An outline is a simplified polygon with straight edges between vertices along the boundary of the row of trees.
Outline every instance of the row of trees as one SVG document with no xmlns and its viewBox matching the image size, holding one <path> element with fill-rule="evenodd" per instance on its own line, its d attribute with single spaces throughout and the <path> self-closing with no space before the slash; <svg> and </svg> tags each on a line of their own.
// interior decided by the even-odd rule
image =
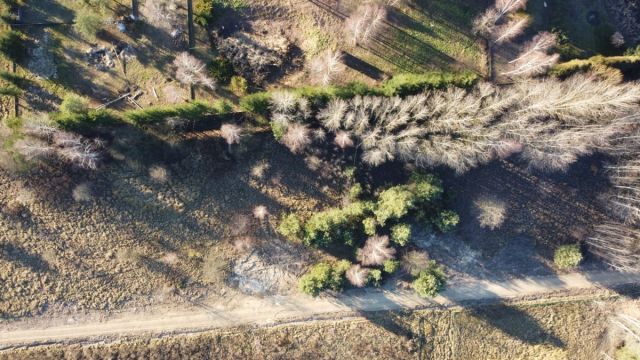
<svg viewBox="0 0 640 360">
<path fill-rule="evenodd" d="M 413 161 L 421 165 L 447 165 L 460 173 L 496 158 L 503 158 L 518 152 L 533 167 L 546 170 L 564 170 L 579 157 L 599 149 L 607 150 L 615 140 L 637 124 L 640 95 L 640 88 L 634 83 L 614 84 L 597 80 L 594 76 L 581 74 L 562 81 L 555 79 L 532 80 L 501 88 L 484 83 L 470 91 L 454 88 L 401 98 L 369 97 L 356 97 L 350 100 L 334 99 L 318 113 L 317 118 L 322 126 L 335 134 L 333 139 L 338 146 L 345 148 L 350 147 L 362 152 L 362 161 L 371 166 L 377 166 L 391 160 Z M 290 115 L 289 121 L 308 122 L 307 117 L 296 118 Z"/>
</svg>

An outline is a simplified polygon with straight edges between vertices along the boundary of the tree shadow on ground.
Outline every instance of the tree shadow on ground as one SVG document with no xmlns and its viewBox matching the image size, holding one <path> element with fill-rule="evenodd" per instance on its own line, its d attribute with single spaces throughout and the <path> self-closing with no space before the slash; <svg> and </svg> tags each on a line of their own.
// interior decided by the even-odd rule
<svg viewBox="0 0 640 360">
<path fill-rule="evenodd" d="M 358 58 L 347 52 L 343 52 L 343 61 L 346 66 L 354 70 L 359 72 L 372 79 L 379 81 L 385 79 L 387 76 L 383 71 L 371 64 Z"/>
<path fill-rule="evenodd" d="M 53 271 L 49 265 L 40 255 L 31 253 L 10 243 L 0 243 L 0 257 L 4 257 L 9 261 L 17 262 L 35 272 L 43 273 Z"/>
<path fill-rule="evenodd" d="M 499 304 L 497 305 L 490 305 L 479 307 L 473 307 L 468 309 L 469 313 L 473 316 L 485 322 L 495 328 L 514 338 L 531 345 L 542 344 L 547 344 L 559 348 L 564 348 L 566 343 L 552 333 L 542 327 L 539 322 L 523 311 L 513 306 L 506 304 Z"/>
</svg>

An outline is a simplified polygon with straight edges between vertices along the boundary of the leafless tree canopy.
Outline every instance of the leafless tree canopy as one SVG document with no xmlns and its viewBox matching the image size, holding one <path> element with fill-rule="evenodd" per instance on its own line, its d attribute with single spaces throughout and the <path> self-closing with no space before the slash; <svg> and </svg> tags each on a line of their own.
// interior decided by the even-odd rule
<svg viewBox="0 0 640 360">
<path fill-rule="evenodd" d="M 216 85 L 214 80 L 207 75 L 206 70 L 206 65 L 195 57 L 185 52 L 178 55 L 174 61 L 174 65 L 176 68 L 176 79 L 181 83 L 187 85 L 201 85 L 215 90 Z"/>
<path fill-rule="evenodd" d="M 224 138 L 228 145 L 236 144 L 240 142 L 240 138 L 242 133 L 242 129 L 238 126 L 233 124 L 223 124 L 220 129 L 222 138 Z"/>
<path fill-rule="evenodd" d="M 563 81 L 557 79 L 527 80 L 510 87 L 500 88 L 484 83 L 469 91 L 455 88 L 444 91 L 434 91 L 404 98 L 356 97 L 350 100 L 334 99 L 317 115 L 323 126 L 336 133 L 347 132 L 356 144 L 356 148 L 363 151 L 362 160 L 369 165 L 376 166 L 391 160 L 413 161 L 420 165 L 445 165 L 462 172 L 488 161 L 518 153 L 533 167 L 545 170 L 564 170 L 579 157 L 600 149 L 608 149 L 610 141 L 637 124 L 640 99 L 640 87 L 634 83 L 616 84 L 599 81 L 592 75 L 580 74 Z"/>
<path fill-rule="evenodd" d="M 487 196 L 482 196 L 474 201 L 474 205 L 477 215 L 477 219 L 481 227 L 493 230 L 500 227 L 505 220 L 507 207 L 505 202 L 493 197 Z"/>
<path fill-rule="evenodd" d="M 347 38 L 354 46 L 359 45 L 365 45 L 371 41 L 378 33 L 381 29 L 384 21 L 387 15 L 387 11 L 384 5 L 377 3 L 364 3 L 357 8 L 345 22 L 345 34 Z"/>
<path fill-rule="evenodd" d="M 528 18 L 516 18 L 511 14 L 526 7 L 527 0 L 497 0 L 494 6 L 489 8 L 474 20 L 474 31 L 485 37 L 494 43 L 503 43 L 511 40 L 521 34 L 528 25 Z"/>
<path fill-rule="evenodd" d="M 363 248 L 357 250 L 356 258 L 361 262 L 361 264 L 366 266 L 377 265 L 382 265 L 386 260 L 393 259 L 396 252 L 396 250 L 388 245 L 390 241 L 388 236 L 374 236 L 367 239 Z"/>
<path fill-rule="evenodd" d="M 311 134 L 308 126 L 297 123 L 292 123 L 288 128 L 286 133 L 282 138 L 282 143 L 290 149 L 294 153 L 298 153 L 311 144 Z"/>
<path fill-rule="evenodd" d="M 611 201 L 615 213 L 619 215 L 625 223 L 633 225 L 640 225 L 640 159 L 626 159 L 617 164 L 608 167 L 609 177 L 614 187 L 614 192 Z"/>
<path fill-rule="evenodd" d="M 310 68 L 313 81 L 322 85 L 328 85 L 334 82 L 338 75 L 345 71 L 345 67 L 342 61 L 342 55 L 341 51 L 328 49 L 314 58 L 311 62 Z"/>
<path fill-rule="evenodd" d="M 622 271 L 640 271 L 640 229 L 627 225 L 621 223 L 609 222 L 596 227 L 594 235 L 587 240 L 591 252 L 600 257 L 608 264 L 615 269 Z"/>
<path fill-rule="evenodd" d="M 358 264 L 351 266 L 346 273 L 346 277 L 350 284 L 356 287 L 363 287 L 367 284 L 370 271 L 369 269 L 365 268 Z"/>
<path fill-rule="evenodd" d="M 560 57 L 558 54 L 549 54 L 549 52 L 556 44 L 557 39 L 556 35 L 549 32 L 539 32 L 531 41 L 527 43 L 517 57 L 509 62 L 511 68 L 502 74 L 510 76 L 529 77 L 544 74 L 547 70 L 558 62 Z"/>
</svg>

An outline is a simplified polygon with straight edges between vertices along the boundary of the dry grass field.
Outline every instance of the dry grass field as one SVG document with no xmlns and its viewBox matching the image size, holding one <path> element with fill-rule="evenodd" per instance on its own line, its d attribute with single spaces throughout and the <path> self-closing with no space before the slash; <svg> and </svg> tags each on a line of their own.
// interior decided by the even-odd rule
<svg viewBox="0 0 640 360">
<path fill-rule="evenodd" d="M 117 359 L 141 358 L 158 359 L 236 359 L 241 358 L 264 359 L 350 359 L 358 358 L 379 359 L 511 359 L 588 360 L 600 358 L 602 340 L 608 325 L 608 316 L 614 310 L 629 303 L 626 299 L 603 298 L 594 300 L 576 300 L 543 304 L 495 305 L 463 309 L 418 311 L 410 313 L 376 313 L 364 314 L 366 319 L 330 321 L 284 325 L 267 328 L 244 328 L 157 339 L 141 339 L 106 345 L 79 345 L 43 347 L 0 354 L 2 360 L 17 359 L 26 357 L 44 359 L 71 359 L 75 358 L 98 359 L 108 358 Z"/>
</svg>

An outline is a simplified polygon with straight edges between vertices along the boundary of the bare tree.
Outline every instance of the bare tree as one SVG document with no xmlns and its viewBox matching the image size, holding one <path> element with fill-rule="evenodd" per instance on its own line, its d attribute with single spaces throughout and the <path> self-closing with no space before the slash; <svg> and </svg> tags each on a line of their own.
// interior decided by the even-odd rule
<svg viewBox="0 0 640 360">
<path fill-rule="evenodd" d="M 613 46 L 618 48 L 623 46 L 625 44 L 625 40 L 623 35 L 618 31 L 616 31 L 611 37 L 610 41 Z"/>
<path fill-rule="evenodd" d="M 336 145 L 342 149 L 345 149 L 353 146 L 354 144 L 349 135 L 346 131 L 339 131 L 336 135 L 334 141 Z"/>
<path fill-rule="evenodd" d="M 504 222 L 506 215 L 506 204 L 502 201 L 494 197 L 484 196 L 474 200 L 474 205 L 477 215 L 477 219 L 481 227 L 493 230 L 500 227 Z"/>
<path fill-rule="evenodd" d="M 495 4 L 477 17 L 474 21 L 473 30 L 494 43 L 500 43 L 505 42 L 514 38 L 521 33 L 528 24 L 528 20 L 525 18 L 508 20 L 508 16 L 521 9 L 526 7 L 527 0 L 497 0 Z"/>
<path fill-rule="evenodd" d="M 394 248 L 389 246 L 390 241 L 388 236 L 374 236 L 367 239 L 363 248 L 357 250 L 356 257 L 364 266 L 378 265 L 382 265 L 386 260 L 393 259 L 396 252 Z"/>
<path fill-rule="evenodd" d="M 594 235 L 588 238 L 587 243 L 592 253 L 602 258 L 607 264 L 616 269 L 622 271 L 640 271 L 640 229 L 627 225 L 621 223 L 609 222 L 596 227 Z"/>
<path fill-rule="evenodd" d="M 529 77 L 539 75 L 546 73 L 548 69 L 556 64 L 561 57 L 557 54 L 549 54 L 550 49 L 556 44 L 557 38 L 554 34 L 547 32 L 540 32 L 529 42 L 527 43 L 517 57 L 509 62 L 511 69 L 502 73 L 504 75 L 522 77 Z"/>
<path fill-rule="evenodd" d="M 181 83 L 187 85 L 201 85 L 215 90 L 216 86 L 215 81 L 206 74 L 206 65 L 195 57 L 186 52 L 182 52 L 176 57 L 173 64 L 176 68 L 176 79 Z"/>
<path fill-rule="evenodd" d="M 335 81 L 336 77 L 346 70 L 342 60 L 342 52 L 338 50 L 333 50 L 329 49 L 324 52 L 316 56 L 311 62 L 310 66 L 312 78 L 315 82 L 325 86 L 330 84 Z"/>
<path fill-rule="evenodd" d="M 497 158 L 504 158 L 518 152 L 534 168 L 553 170 L 564 170 L 581 156 L 589 154 L 597 150 L 610 151 L 612 141 L 638 127 L 640 95 L 640 86 L 634 83 L 617 84 L 601 81 L 591 74 L 579 74 L 562 81 L 555 78 L 524 81 L 508 87 L 499 88 L 485 82 L 470 90 L 453 88 L 442 91 L 434 91 L 404 98 L 366 97 L 357 96 L 349 100 L 335 99 L 318 112 L 318 118 L 323 126 L 337 135 L 342 131 L 347 132 L 355 147 L 362 151 L 361 160 L 373 166 L 392 160 L 412 161 L 422 166 L 445 165 L 461 172 Z"/>
<path fill-rule="evenodd" d="M 520 60 L 512 64 L 512 69 L 502 73 L 503 75 L 519 77 L 530 77 L 545 74 L 548 70 L 550 68 L 557 64 L 560 58 L 560 54 L 549 54 L 541 52 L 535 52 L 525 57 L 519 56 Z"/>
<path fill-rule="evenodd" d="M 347 38 L 353 46 L 361 45 L 365 45 L 368 43 L 381 31 L 383 23 L 387 15 L 387 11 L 384 5 L 377 3 L 364 3 L 357 8 L 345 21 L 345 34 Z"/>
<path fill-rule="evenodd" d="M 519 19 L 514 19 L 510 20 L 504 24 L 495 27 L 495 30 L 492 34 L 493 42 L 497 44 L 501 44 L 512 40 L 523 33 L 528 26 L 530 22 L 528 17 L 523 17 Z"/>
<path fill-rule="evenodd" d="M 347 271 L 345 275 L 350 284 L 356 287 L 364 287 L 368 283 L 368 279 L 370 271 L 369 269 L 365 268 L 358 264 L 354 264 Z"/>
<path fill-rule="evenodd" d="M 224 138 L 228 145 L 228 150 L 231 151 L 231 146 L 234 144 L 239 144 L 242 133 L 242 128 L 234 124 L 223 124 L 220 129 L 221 135 Z"/>
<path fill-rule="evenodd" d="M 608 166 L 609 177 L 614 187 L 615 192 L 611 199 L 611 203 L 615 212 L 628 224 L 640 224 L 640 160 L 636 159 L 629 159 L 620 162 L 619 164 Z"/>
<path fill-rule="evenodd" d="M 261 221 L 264 221 L 269 216 L 269 212 L 266 206 L 262 205 L 257 205 L 253 210 L 253 216 L 257 219 Z"/>
<path fill-rule="evenodd" d="M 311 140 L 310 131 L 308 127 L 304 125 L 297 123 L 293 123 L 288 127 L 287 131 L 283 137 L 282 136 L 281 142 L 294 153 L 298 153 L 311 144 Z"/>
<path fill-rule="evenodd" d="M 518 62 L 531 55 L 534 53 L 539 52 L 547 53 L 551 49 L 557 44 L 557 36 L 550 32 L 543 31 L 534 36 L 531 41 L 527 42 L 524 46 L 518 57 L 514 59 L 509 62 L 510 64 Z"/>
<path fill-rule="evenodd" d="M 14 144 L 14 149 L 28 160 L 34 160 L 50 158 L 56 158 L 81 168 L 96 170 L 101 159 L 101 150 L 104 144 L 99 140 L 91 140 L 78 135 L 61 130 L 41 119 L 27 119 L 23 127 L 23 133 L 26 137 L 21 139 Z"/>
<path fill-rule="evenodd" d="M 279 92 L 274 92 L 271 96 L 270 102 L 271 106 L 271 110 L 276 113 L 289 113 L 294 112 L 296 108 L 298 103 L 298 97 L 293 93 L 289 91 L 277 91 Z"/>
</svg>

